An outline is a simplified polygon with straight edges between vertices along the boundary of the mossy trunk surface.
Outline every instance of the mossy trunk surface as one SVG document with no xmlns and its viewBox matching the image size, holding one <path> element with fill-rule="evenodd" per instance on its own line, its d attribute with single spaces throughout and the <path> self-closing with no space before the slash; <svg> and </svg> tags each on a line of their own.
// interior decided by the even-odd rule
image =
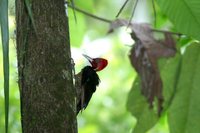
<svg viewBox="0 0 200 133">
<path fill-rule="evenodd" d="M 29 15 L 25 2 L 26 0 L 16 0 L 16 23 L 17 27 L 16 31 L 17 35 L 17 50 L 18 66 L 19 84 L 21 100 L 21 109 L 22 129 L 23 133 L 77 133 L 77 128 L 75 104 L 75 91 L 73 86 L 72 71 L 70 48 L 69 34 L 68 19 L 65 12 L 64 0 L 27 0 L 30 2 L 33 20 L 35 25 L 35 30 Z"/>
</svg>

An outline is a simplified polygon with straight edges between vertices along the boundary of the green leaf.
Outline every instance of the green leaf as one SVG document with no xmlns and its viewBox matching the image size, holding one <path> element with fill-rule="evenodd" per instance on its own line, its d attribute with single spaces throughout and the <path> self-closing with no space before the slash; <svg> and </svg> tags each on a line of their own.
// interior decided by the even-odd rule
<svg viewBox="0 0 200 133">
<path fill-rule="evenodd" d="M 29 16 L 31 20 L 32 25 L 34 29 L 35 33 L 37 33 L 36 27 L 35 24 L 33 17 L 33 14 L 32 13 L 30 0 L 25 0 L 25 4 L 28 11 Z"/>
<path fill-rule="evenodd" d="M 127 105 L 128 110 L 132 113 L 132 115 L 136 117 L 137 121 L 137 123 L 135 127 L 134 128 L 133 133 L 144 133 L 150 129 L 152 127 L 153 127 L 158 120 L 158 116 L 157 115 L 153 110 L 149 109 L 149 105 L 148 105 L 147 101 L 143 95 L 141 95 L 140 89 L 141 85 L 139 77 L 138 76 L 134 83 L 130 93 L 129 94 L 128 98 Z"/>
<path fill-rule="evenodd" d="M 161 69 L 161 78 L 163 82 L 163 90 L 164 100 L 163 107 L 164 105 L 164 110 L 168 109 L 168 108 L 171 104 L 172 100 L 173 100 L 176 87 L 178 81 L 179 73 L 180 75 L 180 70 L 181 62 L 180 64 L 181 58 L 181 56 L 178 52 L 175 57 L 167 59 L 162 59 L 159 61 L 159 65 Z"/>
<path fill-rule="evenodd" d="M 199 44 L 194 43 L 188 47 L 187 48 L 183 56 L 182 63 L 181 71 L 179 81 L 178 83 L 176 92 L 175 97 L 169 110 L 169 118 L 168 120 L 170 129 L 170 133 L 196 133 L 200 131 L 199 121 L 200 121 L 200 92 L 200 68 L 199 70 L 200 62 L 200 44 L 198 43 Z"/>
<path fill-rule="evenodd" d="M 3 55 L 3 60 L 4 82 L 4 88 L 5 104 L 5 131 L 6 133 L 8 132 L 9 114 L 9 36 L 8 19 L 8 0 L 1 0 L 0 3 L 0 17 L 1 31 L 2 39 Z"/>
<path fill-rule="evenodd" d="M 77 19 L 75 9 L 75 5 L 74 0 L 70 0 L 70 1 L 72 8 L 75 21 L 77 24 Z"/>
<path fill-rule="evenodd" d="M 154 126 L 158 121 L 159 120 L 157 112 L 153 109 L 149 109 L 149 106 L 146 99 L 145 98 L 141 93 L 140 90 L 141 84 L 138 76 L 136 80 L 134 83 L 130 93 L 129 94 L 128 98 L 127 105 L 128 110 L 132 113 L 132 115 L 136 117 L 137 121 L 137 123 L 135 127 L 134 128 L 133 133 L 144 133 L 146 132 Z M 159 65 L 161 69 L 161 76 L 163 83 L 164 106 L 164 110 L 166 110 L 169 106 L 173 97 L 173 96 L 175 89 L 174 90 L 177 81 L 176 80 L 178 73 L 180 62 L 179 63 L 181 57 L 180 54 L 176 54 L 176 56 L 172 58 L 166 59 L 161 59 L 163 60 L 159 61 Z"/>
<path fill-rule="evenodd" d="M 178 31 L 189 36 L 191 36 L 199 40 L 200 40 L 200 19 L 200 0 L 157 0 L 157 2 L 164 14 L 166 14 L 173 23 Z"/>
</svg>

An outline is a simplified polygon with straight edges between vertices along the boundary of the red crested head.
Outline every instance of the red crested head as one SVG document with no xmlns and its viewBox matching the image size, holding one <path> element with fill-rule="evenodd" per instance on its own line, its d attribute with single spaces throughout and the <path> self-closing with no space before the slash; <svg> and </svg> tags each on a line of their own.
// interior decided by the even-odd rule
<svg viewBox="0 0 200 133">
<path fill-rule="evenodd" d="M 92 58 L 84 54 L 83 55 L 87 60 L 88 58 L 88 60 L 92 66 L 95 71 L 101 71 L 102 70 L 107 66 L 108 62 L 106 59 L 102 58 Z"/>
</svg>

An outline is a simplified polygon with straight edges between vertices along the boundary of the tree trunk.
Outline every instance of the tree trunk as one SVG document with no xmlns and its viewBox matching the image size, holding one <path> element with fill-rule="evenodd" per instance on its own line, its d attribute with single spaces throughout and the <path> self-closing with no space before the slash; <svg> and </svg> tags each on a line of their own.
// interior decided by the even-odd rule
<svg viewBox="0 0 200 133">
<path fill-rule="evenodd" d="M 34 0 L 30 1 L 33 20 L 32 22 L 27 9 L 25 1 L 27 0 L 16 0 L 16 9 L 17 41 L 18 75 L 19 73 L 19 84 L 21 100 L 21 109 L 22 129 L 23 133 L 77 133 L 76 111 L 75 98 L 75 91 L 73 85 L 71 58 L 69 35 L 68 19 L 66 16 L 64 4 L 64 0 Z"/>
</svg>

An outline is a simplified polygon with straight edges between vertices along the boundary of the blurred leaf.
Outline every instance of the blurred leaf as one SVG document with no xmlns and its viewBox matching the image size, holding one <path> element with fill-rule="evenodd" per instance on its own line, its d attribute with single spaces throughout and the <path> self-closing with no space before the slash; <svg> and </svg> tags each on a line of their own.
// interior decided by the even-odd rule
<svg viewBox="0 0 200 133">
<path fill-rule="evenodd" d="M 193 37 L 199 40 L 200 40 L 200 19 L 200 0 L 157 0 L 158 5 L 159 5 L 161 10 L 165 13 L 174 24 L 177 30 L 182 33 Z"/>
<path fill-rule="evenodd" d="M 196 41 L 191 38 L 187 36 L 181 36 L 178 43 L 182 46 L 181 47 L 191 43 L 194 41 Z"/>
<path fill-rule="evenodd" d="M 140 89 L 141 87 L 141 85 L 139 77 L 137 77 L 130 92 L 129 93 L 127 104 L 127 105 L 128 110 L 132 113 L 132 115 L 136 117 L 137 121 L 137 123 L 135 127 L 134 128 L 133 133 L 144 133 L 154 126 L 158 120 L 158 115 L 153 111 L 155 110 L 150 109 L 146 99 L 145 98 L 141 93 Z"/>
<path fill-rule="evenodd" d="M 4 82 L 4 88 L 5 104 L 5 132 L 7 133 L 8 131 L 9 109 L 9 36 L 8 19 L 8 0 L 1 0 L 0 3 L 0 21 L 1 29 L 2 39 L 3 55 L 3 60 Z"/>
<path fill-rule="evenodd" d="M 77 18 L 77 22 L 76 24 L 74 18 L 73 13 L 73 9 L 72 11 L 69 7 L 68 11 L 69 13 L 68 12 L 69 18 L 69 23 L 70 33 L 74 33 L 75 34 L 70 34 L 70 38 L 71 44 L 73 47 L 80 47 L 81 44 L 83 40 L 85 33 L 86 29 L 87 31 L 86 26 L 85 19 L 83 15 L 77 12 L 76 13 Z"/>
<path fill-rule="evenodd" d="M 168 109 L 169 105 L 170 106 L 175 94 L 177 84 L 180 73 L 181 59 L 182 56 L 177 52 L 176 56 L 172 58 L 166 59 L 162 59 L 159 61 L 159 65 L 161 69 L 161 78 L 163 82 L 163 87 L 164 103 L 164 110 Z"/>
<path fill-rule="evenodd" d="M 75 21 L 77 24 L 77 19 L 75 9 L 75 5 L 74 0 L 70 0 L 70 3 L 72 8 Z"/>
<path fill-rule="evenodd" d="M 137 23 L 139 24 L 133 24 L 132 27 L 133 30 L 131 34 L 132 39 L 135 40 L 135 45 L 132 46 L 131 52 L 129 57 L 132 65 L 140 76 L 142 85 L 141 87 L 141 91 L 148 101 L 151 108 L 153 107 L 153 104 L 154 100 L 158 100 L 158 114 L 159 116 L 163 108 L 162 104 L 163 102 L 163 96 L 162 91 L 163 87 L 163 83 L 161 79 L 160 73 L 158 65 L 158 60 L 162 57 L 170 57 L 174 56 L 176 52 L 175 43 L 174 39 L 173 39 L 171 34 L 167 33 L 163 34 L 165 35 L 165 39 L 163 40 L 157 40 L 153 35 L 150 26 L 146 24 L 141 24 Z"/>
<path fill-rule="evenodd" d="M 157 123 L 159 119 L 157 114 L 155 110 L 149 109 L 149 106 L 146 99 L 145 98 L 141 93 L 140 91 L 141 87 L 141 83 L 138 77 L 134 83 L 130 93 L 129 94 L 128 98 L 127 105 L 128 110 L 132 113 L 132 115 L 136 117 L 137 121 L 137 123 L 133 131 L 135 133 L 144 133 L 150 129 Z M 173 97 L 173 96 L 175 89 L 176 81 L 179 70 L 179 62 L 181 57 L 179 54 L 175 54 L 177 55 L 173 58 L 167 59 L 162 59 L 159 64 L 160 64 L 161 72 L 161 76 L 163 83 L 164 106 L 164 110 L 166 110 L 169 106 Z"/>
<path fill-rule="evenodd" d="M 89 11 L 91 13 L 92 13 L 96 10 L 94 10 L 94 4 L 95 6 L 97 5 L 93 3 L 97 3 L 98 1 L 91 0 L 86 2 L 82 0 L 76 0 L 76 4 L 78 8 L 79 6 L 81 9 Z"/>
<path fill-rule="evenodd" d="M 192 45 L 188 46 L 183 56 L 182 63 L 181 71 L 179 81 L 177 86 L 176 93 L 175 97 L 169 110 L 169 118 L 168 120 L 170 129 L 170 133 L 196 133 L 200 131 L 200 127 L 198 122 L 200 121 L 200 114 L 199 116 L 200 108 L 200 95 L 199 97 L 200 91 L 200 68 L 199 70 L 200 62 L 200 44 L 198 43 L 193 43 Z"/>
</svg>

